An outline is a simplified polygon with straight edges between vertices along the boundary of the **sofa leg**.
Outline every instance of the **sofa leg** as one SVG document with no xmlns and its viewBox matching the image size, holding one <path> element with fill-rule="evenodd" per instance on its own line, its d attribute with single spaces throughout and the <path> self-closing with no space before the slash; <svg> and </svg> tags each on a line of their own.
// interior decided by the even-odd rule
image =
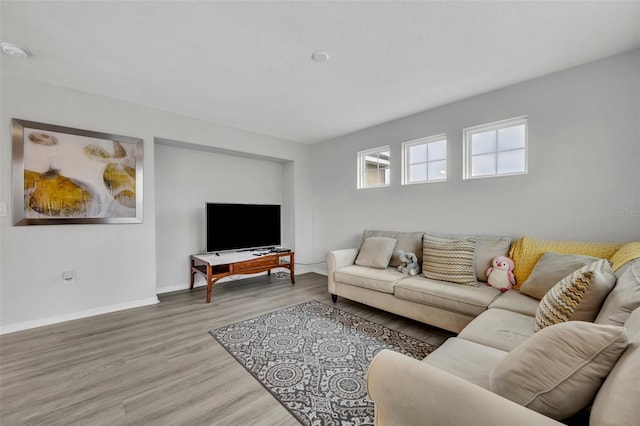
<svg viewBox="0 0 640 426">
<path fill-rule="evenodd" d="M 331 294 L 332 301 L 335 303 L 337 302 L 337 298 L 338 296 L 334 294 Z"/>
</svg>

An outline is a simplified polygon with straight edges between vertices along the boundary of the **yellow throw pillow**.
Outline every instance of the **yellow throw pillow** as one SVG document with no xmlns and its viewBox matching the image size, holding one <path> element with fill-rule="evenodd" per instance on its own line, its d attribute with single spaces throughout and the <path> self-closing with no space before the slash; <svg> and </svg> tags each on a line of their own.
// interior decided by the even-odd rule
<svg viewBox="0 0 640 426">
<path fill-rule="evenodd" d="M 513 243 L 509 252 L 509 257 L 513 260 L 515 265 L 514 274 L 516 281 L 514 288 L 519 289 L 522 284 L 526 281 L 541 256 L 546 252 L 554 252 L 564 254 L 576 254 L 596 257 L 603 259 L 610 259 L 624 245 L 621 243 L 606 243 L 575 241 L 564 241 L 540 240 L 529 236 L 525 236 L 520 238 Z"/>
</svg>

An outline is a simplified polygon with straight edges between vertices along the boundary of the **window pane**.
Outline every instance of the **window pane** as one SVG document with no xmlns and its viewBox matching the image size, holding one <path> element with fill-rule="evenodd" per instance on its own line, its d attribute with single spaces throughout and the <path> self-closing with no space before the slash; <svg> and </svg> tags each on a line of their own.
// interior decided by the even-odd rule
<svg viewBox="0 0 640 426">
<path fill-rule="evenodd" d="M 409 179 L 408 177 L 409 182 L 419 182 L 427 180 L 427 166 L 426 162 L 421 164 L 411 165 L 409 169 Z"/>
<path fill-rule="evenodd" d="M 413 164 L 422 162 L 426 162 L 427 158 L 427 149 L 426 144 L 421 144 L 419 145 L 414 145 L 409 148 L 409 160 L 410 164 Z"/>
<path fill-rule="evenodd" d="M 500 151 L 516 149 L 523 148 L 525 147 L 525 128 L 524 124 L 522 125 L 516 126 L 498 130 L 498 150 Z"/>
<path fill-rule="evenodd" d="M 488 153 L 496 151 L 496 131 L 489 131 L 491 132 L 486 132 L 474 134 L 471 137 L 471 141 L 472 155 Z"/>
<path fill-rule="evenodd" d="M 472 156 L 472 176 L 481 176 L 492 175 L 496 173 L 496 154 L 485 154 L 485 155 Z"/>
<path fill-rule="evenodd" d="M 446 160 L 442 160 L 440 161 L 434 161 L 428 163 L 428 180 L 432 181 L 435 180 L 442 180 L 446 179 Z"/>
<path fill-rule="evenodd" d="M 497 170 L 499 174 L 510 173 L 523 173 L 525 170 L 525 149 L 503 152 L 498 153 L 498 168 Z"/>
<path fill-rule="evenodd" d="M 435 142 L 428 144 L 428 161 L 442 160 L 446 159 L 446 141 L 438 141 L 440 142 Z"/>
</svg>

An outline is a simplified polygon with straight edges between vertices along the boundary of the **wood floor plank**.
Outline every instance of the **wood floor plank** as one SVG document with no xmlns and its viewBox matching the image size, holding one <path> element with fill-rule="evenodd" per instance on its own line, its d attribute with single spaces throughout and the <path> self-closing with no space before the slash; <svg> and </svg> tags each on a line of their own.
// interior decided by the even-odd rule
<svg viewBox="0 0 640 426">
<path fill-rule="evenodd" d="M 292 287 L 288 278 L 278 278 L 272 275 L 222 283 L 215 286 L 212 303 L 205 304 L 205 288 L 159 295 L 160 304 L 112 313 L 0 336 L 0 423 L 4 426 L 31 425 L 295 425 L 299 422 L 207 332 L 214 329 L 311 300 L 333 304 L 327 290 L 326 277 L 312 273 L 296 276 L 296 285 Z M 451 333 L 339 297 L 336 307 L 435 345 L 440 345 Z"/>
</svg>

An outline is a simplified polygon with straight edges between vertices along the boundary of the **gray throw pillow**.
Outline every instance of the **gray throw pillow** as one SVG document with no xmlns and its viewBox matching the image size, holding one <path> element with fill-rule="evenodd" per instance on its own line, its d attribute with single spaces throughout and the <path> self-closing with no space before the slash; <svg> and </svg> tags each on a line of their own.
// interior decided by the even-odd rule
<svg viewBox="0 0 640 426">
<path fill-rule="evenodd" d="M 386 237 L 369 237 L 364 239 L 362 245 L 355 261 L 355 264 L 361 266 L 365 266 L 383 269 L 387 268 L 395 248 L 397 242 L 395 239 Z"/>
<path fill-rule="evenodd" d="M 490 390 L 495 393 L 540 413 L 558 420 L 567 418 L 579 412 L 590 404 L 607 376 L 627 346 L 628 342 L 624 327 L 603 325 L 580 321 L 569 321 L 544 328 L 514 349 L 495 366 L 489 376 Z"/>
<path fill-rule="evenodd" d="M 569 254 L 561 254 L 553 252 L 545 252 L 538 261 L 527 279 L 522 285 L 520 289 L 520 293 L 541 300 L 549 290 L 565 277 L 583 267 L 592 263 L 599 259 L 594 257 L 588 256 Z"/>
<path fill-rule="evenodd" d="M 631 267 L 624 272 L 618 279 L 616 284 L 605 300 L 603 305 L 595 321 L 600 324 L 624 325 L 631 313 L 636 309 L 640 307 L 640 261 L 633 263 Z"/>
</svg>

